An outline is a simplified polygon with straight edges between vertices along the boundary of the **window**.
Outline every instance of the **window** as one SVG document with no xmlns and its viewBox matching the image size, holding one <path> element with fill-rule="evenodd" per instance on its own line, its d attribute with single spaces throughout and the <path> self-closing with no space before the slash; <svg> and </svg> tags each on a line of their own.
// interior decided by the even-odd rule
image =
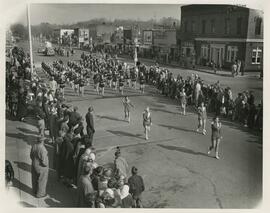
<svg viewBox="0 0 270 213">
<path fill-rule="evenodd" d="M 252 50 L 252 64 L 261 64 L 261 62 L 262 50 L 257 47 L 257 48 Z"/>
<path fill-rule="evenodd" d="M 237 34 L 240 35 L 242 31 L 242 17 L 238 17 L 240 18 L 237 18 Z"/>
<path fill-rule="evenodd" d="M 202 45 L 201 48 L 201 57 L 207 59 L 208 59 L 208 46 L 206 45 Z"/>
<path fill-rule="evenodd" d="M 215 19 L 211 20 L 211 33 L 215 33 L 215 20 L 213 20 Z"/>
<path fill-rule="evenodd" d="M 184 23 L 184 32 L 188 32 L 188 22 L 186 20 Z"/>
<path fill-rule="evenodd" d="M 225 34 L 229 35 L 230 33 L 230 20 L 231 19 L 227 18 L 225 20 Z"/>
<path fill-rule="evenodd" d="M 238 47 L 236 46 L 228 46 L 227 51 L 227 62 L 233 62 L 237 59 Z"/>
<path fill-rule="evenodd" d="M 196 26 L 195 21 L 192 21 L 191 27 L 191 31 L 192 33 L 196 32 Z"/>
<path fill-rule="evenodd" d="M 204 19 L 202 22 L 202 34 L 205 34 L 206 25 L 206 21 Z"/>
<path fill-rule="evenodd" d="M 256 19 L 255 28 L 255 35 L 260 35 L 261 33 L 262 18 L 258 18 Z"/>
</svg>

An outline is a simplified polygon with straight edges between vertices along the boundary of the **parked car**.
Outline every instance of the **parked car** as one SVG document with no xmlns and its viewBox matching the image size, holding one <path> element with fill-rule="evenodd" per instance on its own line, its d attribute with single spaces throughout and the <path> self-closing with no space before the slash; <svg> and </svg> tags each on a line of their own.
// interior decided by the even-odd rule
<svg viewBox="0 0 270 213">
<path fill-rule="evenodd" d="M 55 55 L 55 51 L 54 50 L 52 47 L 47 47 L 45 51 L 45 55 L 48 56 L 54 56 Z"/>
<path fill-rule="evenodd" d="M 40 46 L 38 49 L 38 53 L 44 53 L 46 49 L 44 46 Z"/>
</svg>

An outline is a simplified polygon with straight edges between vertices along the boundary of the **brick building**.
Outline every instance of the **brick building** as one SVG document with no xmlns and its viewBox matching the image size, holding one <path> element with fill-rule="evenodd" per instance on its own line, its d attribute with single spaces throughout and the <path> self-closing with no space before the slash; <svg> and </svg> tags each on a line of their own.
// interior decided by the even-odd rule
<svg viewBox="0 0 270 213">
<path fill-rule="evenodd" d="M 217 66 L 230 69 L 232 63 L 237 60 L 241 60 L 245 70 L 263 70 L 263 12 L 261 11 L 242 7 L 227 5 L 188 5 L 181 7 L 181 25 L 179 33 L 177 35 L 177 40 L 181 51 L 182 59 L 184 58 L 197 64 L 204 65 L 208 65 L 212 62 L 215 62 Z"/>
</svg>

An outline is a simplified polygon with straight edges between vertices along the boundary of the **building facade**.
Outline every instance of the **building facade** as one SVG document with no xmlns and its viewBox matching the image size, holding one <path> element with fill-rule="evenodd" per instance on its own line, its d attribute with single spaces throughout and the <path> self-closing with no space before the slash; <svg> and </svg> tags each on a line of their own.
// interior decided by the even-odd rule
<svg viewBox="0 0 270 213">
<path fill-rule="evenodd" d="M 85 28 L 77 28 L 75 29 L 74 30 L 74 40 L 77 42 L 75 42 L 78 47 L 82 47 L 86 45 L 89 45 L 89 29 Z"/>
<path fill-rule="evenodd" d="M 213 61 L 217 67 L 230 69 L 233 63 L 240 59 L 245 70 L 254 70 L 252 71 L 262 70 L 263 66 L 263 12 L 261 11 L 242 7 L 227 5 L 188 5 L 181 7 L 181 26 L 177 38 L 181 51 L 181 57 L 193 64 L 208 65 Z"/>
</svg>

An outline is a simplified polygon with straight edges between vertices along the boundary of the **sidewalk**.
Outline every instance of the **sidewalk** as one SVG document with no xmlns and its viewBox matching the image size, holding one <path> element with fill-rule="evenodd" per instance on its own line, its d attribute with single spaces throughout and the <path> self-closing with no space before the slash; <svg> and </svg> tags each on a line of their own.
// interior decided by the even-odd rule
<svg viewBox="0 0 270 213">
<path fill-rule="evenodd" d="M 215 74 L 211 67 L 201 66 L 196 65 L 195 69 L 187 67 L 183 67 L 179 65 L 179 64 L 175 62 L 171 62 L 170 64 L 166 64 L 160 63 L 158 64 L 164 67 L 168 67 L 177 68 L 188 70 L 192 70 L 200 72 L 212 74 L 217 75 L 223 76 L 232 77 L 231 72 L 228 70 L 217 70 L 217 73 Z M 258 77 L 259 79 L 260 72 L 245 72 L 243 76 L 240 75 L 236 76 L 237 78 L 242 77 Z M 155 60 L 151 59 L 141 58 L 139 58 L 139 60 L 147 65 L 151 65 L 155 64 Z M 133 61 L 134 60 L 125 55 L 122 55 L 118 57 L 123 60 Z"/>
<path fill-rule="evenodd" d="M 39 199 L 34 196 L 32 192 L 31 173 L 31 164 L 30 153 L 31 147 L 36 141 L 38 134 L 37 128 L 32 124 L 31 118 L 27 118 L 25 123 L 17 121 L 13 121 L 6 118 L 6 159 L 10 160 L 14 169 L 14 178 L 13 185 L 8 191 L 7 195 L 11 195 L 16 194 L 12 198 L 14 204 L 18 204 L 22 206 L 29 207 L 73 207 L 76 203 L 76 193 L 74 189 L 70 189 L 66 187 L 61 183 L 57 182 L 56 173 L 52 166 L 53 164 L 53 148 L 50 144 L 45 144 L 47 151 L 48 149 L 49 165 L 49 175 L 47 187 L 47 192 L 48 196 L 44 198 Z M 9 203 L 11 200 L 8 197 Z"/>
</svg>

